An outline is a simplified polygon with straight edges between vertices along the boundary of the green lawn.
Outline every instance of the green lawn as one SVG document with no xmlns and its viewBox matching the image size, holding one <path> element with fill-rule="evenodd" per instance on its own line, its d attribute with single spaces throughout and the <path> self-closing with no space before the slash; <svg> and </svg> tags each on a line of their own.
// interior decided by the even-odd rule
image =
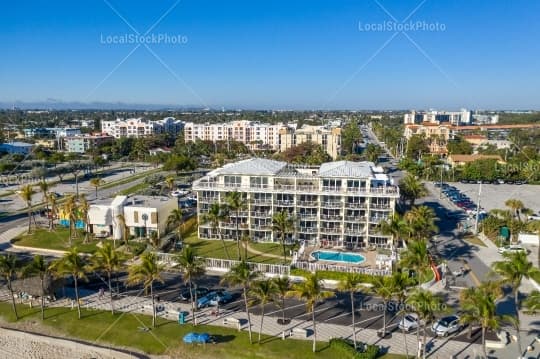
<svg viewBox="0 0 540 359">
<path fill-rule="evenodd" d="M 484 247 L 486 247 L 482 240 L 475 236 L 465 236 L 463 239 L 468 242 L 472 244 Z"/>
<path fill-rule="evenodd" d="M 224 250 L 222 241 L 218 240 L 207 240 L 199 239 L 196 230 L 184 237 L 184 243 L 188 244 L 194 248 L 199 256 L 213 258 L 228 259 L 228 258 Z M 275 264 L 282 263 L 282 250 L 280 245 L 275 243 L 250 243 L 250 247 L 265 253 L 279 255 L 280 258 L 269 257 L 263 255 L 259 255 L 248 252 L 248 261 L 262 263 Z M 231 259 L 237 259 L 237 248 L 236 241 L 225 241 L 225 246 Z M 241 254 L 244 255 L 244 250 L 243 243 L 241 243 Z M 291 260 L 289 256 L 287 260 Z"/>
<path fill-rule="evenodd" d="M 140 191 L 147 188 L 150 185 L 147 183 L 142 182 L 142 183 L 137 184 L 121 191 L 120 190 L 119 195 L 127 195 L 139 192 Z"/>
<path fill-rule="evenodd" d="M 182 325 L 163 319 L 158 318 L 158 326 L 148 332 L 139 331 L 138 327 L 151 326 L 151 317 L 143 315 L 123 314 L 112 315 L 107 311 L 82 310 L 83 319 L 77 320 L 77 311 L 66 308 L 52 308 L 46 310 L 46 320 L 42 323 L 47 327 L 53 327 L 57 332 L 57 336 L 66 336 L 104 345 L 111 345 L 138 349 L 149 354 L 175 354 L 191 358 L 260 358 L 279 359 L 283 358 L 294 359 L 309 358 L 334 359 L 339 357 L 339 353 L 322 342 L 318 343 L 319 352 L 314 355 L 311 351 L 312 341 L 287 339 L 283 341 L 279 338 L 264 336 L 262 344 L 249 344 L 248 336 L 246 331 L 239 332 L 233 329 L 214 326 L 202 326 Z M 217 337 L 218 343 L 214 345 L 187 345 L 182 342 L 182 337 L 189 332 L 206 332 Z M 39 316 L 39 307 L 30 308 L 26 306 L 19 306 L 19 313 L 24 321 L 41 323 Z M 6 303 L 0 303 L 0 314 L 4 320 L 12 322 L 14 318 L 10 305 Z M 255 331 L 253 337 L 257 338 Z"/>
<path fill-rule="evenodd" d="M 14 239 L 13 244 L 21 246 L 58 250 L 68 250 L 70 247 L 68 238 L 69 232 L 67 228 L 60 227 L 58 226 L 53 232 L 46 229 L 38 229 L 34 231 L 30 235 L 24 234 Z M 73 239 L 73 244 L 77 246 L 80 251 L 90 253 L 95 252 L 98 241 L 90 239 L 89 244 L 83 244 L 84 234 L 82 231 L 78 231 L 78 238 Z"/>
</svg>

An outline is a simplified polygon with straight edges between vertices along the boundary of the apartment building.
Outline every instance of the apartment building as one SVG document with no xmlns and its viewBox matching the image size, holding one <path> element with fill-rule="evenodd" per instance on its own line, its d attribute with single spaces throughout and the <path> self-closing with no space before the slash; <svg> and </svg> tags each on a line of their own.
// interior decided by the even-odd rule
<svg viewBox="0 0 540 359">
<path fill-rule="evenodd" d="M 325 151 L 335 160 L 341 153 L 341 127 L 322 126 L 304 125 L 299 129 L 289 128 L 282 128 L 280 131 L 280 146 L 279 150 L 282 152 L 293 146 L 295 146 L 307 142 L 312 142 L 322 146 Z"/>
<path fill-rule="evenodd" d="M 274 125 L 245 120 L 224 123 L 210 124 L 209 123 L 199 124 L 189 122 L 185 124 L 184 133 L 185 143 L 192 142 L 198 140 L 209 141 L 213 142 L 220 141 L 237 141 L 243 143 L 253 150 L 266 149 L 275 150 L 279 150 L 279 130 L 288 126 L 280 123 Z"/>
<path fill-rule="evenodd" d="M 148 237 L 155 231 L 160 238 L 167 232 L 167 219 L 172 210 L 179 208 L 177 198 L 142 196 L 137 195 L 132 197 L 124 196 L 117 196 L 112 200 L 105 200 L 91 205 L 88 214 L 88 219 L 90 231 L 99 237 L 111 237 L 117 241 L 123 238 L 123 227 L 122 218 L 129 234 L 139 237 Z"/>
<path fill-rule="evenodd" d="M 56 127 L 52 128 L 27 128 L 23 129 L 24 137 L 27 138 L 32 138 L 36 137 L 43 138 L 60 138 L 70 136 L 74 136 L 82 134 L 80 128 L 64 127 Z"/>
<path fill-rule="evenodd" d="M 378 226 L 379 222 L 387 219 L 393 214 L 399 195 L 399 189 L 388 176 L 382 173 L 370 162 L 358 162 L 342 161 L 325 163 L 320 166 L 298 166 L 279 161 L 257 158 L 253 158 L 225 165 L 193 183 L 193 190 L 197 192 L 197 213 L 199 221 L 199 234 L 201 238 L 215 239 L 222 238 L 230 240 L 236 238 L 237 227 L 241 236 L 247 235 L 255 241 L 274 242 L 279 240 L 272 230 L 272 215 L 278 212 L 285 211 L 295 218 L 295 231 L 288 236 L 288 240 L 306 241 L 310 244 L 332 245 L 338 247 L 359 248 L 371 245 L 387 248 L 391 247 L 391 237 L 380 233 Z M 226 203 L 226 194 L 233 191 L 240 192 L 246 204 L 245 208 L 235 216 L 221 222 L 216 230 L 211 224 L 204 222 L 204 217 L 213 203 Z"/>
<path fill-rule="evenodd" d="M 432 110 L 428 111 L 412 111 L 404 115 L 404 124 L 408 124 L 433 123 L 439 124 L 446 123 L 457 125 L 462 124 L 471 124 L 471 111 L 464 109 L 459 110 L 461 111 L 436 111 Z"/>
<path fill-rule="evenodd" d="M 102 132 L 107 134 L 116 138 L 129 137 L 134 137 L 138 138 L 161 133 L 169 133 L 176 135 L 181 132 L 184 127 L 184 123 L 183 122 L 172 117 L 167 117 L 162 120 L 154 121 L 147 121 L 141 118 L 135 118 L 123 120 L 121 119 L 117 119 L 113 121 L 101 121 Z"/>
<path fill-rule="evenodd" d="M 66 137 L 63 138 L 63 149 L 68 152 L 77 153 L 85 153 L 90 150 L 94 148 L 99 147 L 105 144 L 111 143 L 114 141 L 114 137 L 109 135 L 103 134 L 96 134 L 94 135 L 85 135 Z"/>
</svg>

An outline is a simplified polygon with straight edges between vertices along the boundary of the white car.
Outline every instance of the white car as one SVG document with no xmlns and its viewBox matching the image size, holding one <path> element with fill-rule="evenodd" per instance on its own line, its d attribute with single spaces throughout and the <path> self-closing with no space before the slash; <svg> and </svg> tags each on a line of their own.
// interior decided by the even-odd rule
<svg viewBox="0 0 540 359">
<path fill-rule="evenodd" d="M 190 193 L 188 192 L 190 191 L 177 190 L 175 190 L 171 192 L 171 195 L 174 197 L 179 197 L 184 196 Z"/>
<path fill-rule="evenodd" d="M 438 336 L 447 336 L 451 334 L 459 332 L 463 329 L 463 325 L 459 322 L 460 318 L 456 315 L 449 315 L 451 316 L 444 317 L 440 319 L 432 325 L 431 330 Z"/>
<path fill-rule="evenodd" d="M 408 332 L 415 329 L 419 327 L 419 322 L 418 315 L 414 313 L 409 313 L 404 316 L 404 317 L 399 323 L 398 327 L 400 328 L 398 329 L 404 330 Z"/>
<path fill-rule="evenodd" d="M 512 245 L 508 246 L 500 247 L 499 246 L 498 251 L 501 254 L 508 253 L 527 252 L 526 249 L 519 245 Z"/>
<path fill-rule="evenodd" d="M 536 215 L 535 213 L 535 215 L 531 215 L 527 218 L 530 220 L 540 220 L 540 214 Z"/>
</svg>

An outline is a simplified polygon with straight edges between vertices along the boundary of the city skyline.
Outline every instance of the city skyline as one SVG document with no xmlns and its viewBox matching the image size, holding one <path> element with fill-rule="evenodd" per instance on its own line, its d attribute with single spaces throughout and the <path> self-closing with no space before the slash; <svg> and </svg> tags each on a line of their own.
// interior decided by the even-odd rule
<svg viewBox="0 0 540 359">
<path fill-rule="evenodd" d="M 82 4 L 59 1 L 50 4 L 36 1 L 10 5 L 0 16 L 0 37 L 6 49 L 0 67 L 0 104 L 5 107 L 29 104 L 42 104 L 46 107 L 84 108 L 101 107 L 114 108 L 114 103 L 137 107 L 142 104 L 166 108 L 196 107 L 200 108 L 309 110 L 426 109 L 492 109 L 497 110 L 536 109 L 540 107 L 536 96 L 540 65 L 533 61 L 540 49 L 535 39 L 540 35 L 540 27 L 534 19 L 540 5 L 531 1 L 521 1 L 511 4 L 500 1 L 483 4 L 458 1 L 445 5 L 432 1 L 406 2 L 369 0 L 359 4 L 349 1 L 334 3 L 297 1 L 292 5 L 281 1 L 260 5 L 240 1 L 224 4 L 217 2 L 167 1 L 157 6 L 136 2 L 106 0 Z"/>
</svg>

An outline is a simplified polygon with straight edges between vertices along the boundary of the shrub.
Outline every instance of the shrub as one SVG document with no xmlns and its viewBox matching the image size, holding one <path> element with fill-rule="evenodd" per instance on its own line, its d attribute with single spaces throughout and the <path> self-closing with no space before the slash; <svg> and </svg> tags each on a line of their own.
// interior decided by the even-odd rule
<svg viewBox="0 0 540 359">
<path fill-rule="evenodd" d="M 348 274 L 344 272 L 326 271 L 318 271 L 319 278 L 322 279 L 335 280 L 340 281 L 345 279 Z M 291 275 L 307 277 L 306 276 L 312 272 L 305 270 L 296 268 L 292 268 L 290 272 Z M 373 276 L 366 274 L 359 274 L 363 279 L 364 283 L 371 283 Z"/>
<path fill-rule="evenodd" d="M 138 242 L 132 242 L 128 244 L 134 256 L 138 256 L 143 253 L 147 246 L 146 243 Z"/>
<path fill-rule="evenodd" d="M 340 338 L 335 338 L 330 340 L 330 346 L 340 352 L 344 358 L 359 359 L 374 359 L 378 356 L 379 352 L 379 347 L 375 345 L 370 344 L 366 344 L 359 342 L 357 346 L 360 349 L 355 350 L 351 342 Z"/>
</svg>

